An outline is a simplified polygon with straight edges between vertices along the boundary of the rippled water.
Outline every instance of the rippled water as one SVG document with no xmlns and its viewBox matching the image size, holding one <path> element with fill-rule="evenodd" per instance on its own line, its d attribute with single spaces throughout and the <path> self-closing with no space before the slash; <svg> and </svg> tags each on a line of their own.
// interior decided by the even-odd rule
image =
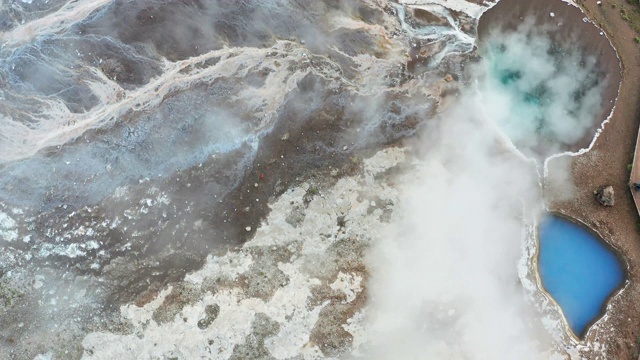
<svg viewBox="0 0 640 360">
<path fill-rule="evenodd" d="M 590 230 L 576 223 L 558 216 L 549 215 L 540 226 L 539 233 L 539 256 L 538 265 L 543 286 L 560 306 L 570 327 L 575 334 L 581 336 L 588 330 L 588 326 L 601 316 L 607 300 L 624 283 L 625 273 L 622 263 L 613 250 L 609 247 Z"/>
</svg>

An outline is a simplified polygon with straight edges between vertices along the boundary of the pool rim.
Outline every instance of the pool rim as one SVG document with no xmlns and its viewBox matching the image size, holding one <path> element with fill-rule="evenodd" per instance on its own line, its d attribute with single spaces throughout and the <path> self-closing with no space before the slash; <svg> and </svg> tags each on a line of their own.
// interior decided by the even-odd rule
<svg viewBox="0 0 640 360">
<path fill-rule="evenodd" d="M 542 283 L 542 278 L 539 269 L 540 246 L 539 231 L 539 227 L 542 222 L 543 216 L 535 220 L 534 226 L 535 252 L 533 255 L 533 266 L 536 277 L 536 285 L 539 291 L 551 302 L 555 305 L 562 319 L 563 326 L 565 330 L 574 341 L 578 343 L 586 342 L 590 331 L 596 323 L 605 317 L 610 302 L 626 288 L 629 283 L 629 278 L 630 264 L 610 242 L 596 230 L 584 222 L 568 215 L 559 210 L 553 210 L 545 209 L 546 216 L 556 216 L 583 227 L 588 231 L 606 247 L 613 253 L 623 266 L 623 280 L 619 286 L 615 288 L 602 304 L 598 315 L 586 325 L 584 331 L 577 335 L 570 326 L 562 308 L 552 295 L 546 290 Z"/>
</svg>

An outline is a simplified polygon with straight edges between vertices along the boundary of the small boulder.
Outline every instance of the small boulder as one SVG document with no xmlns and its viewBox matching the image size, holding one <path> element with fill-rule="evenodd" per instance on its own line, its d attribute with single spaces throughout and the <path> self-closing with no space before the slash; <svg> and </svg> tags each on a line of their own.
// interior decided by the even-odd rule
<svg viewBox="0 0 640 360">
<path fill-rule="evenodd" d="M 596 193 L 596 198 L 598 202 L 604 206 L 608 206 L 609 207 L 614 206 L 614 191 L 613 187 L 609 185 L 610 186 L 605 186 L 599 189 Z"/>
</svg>

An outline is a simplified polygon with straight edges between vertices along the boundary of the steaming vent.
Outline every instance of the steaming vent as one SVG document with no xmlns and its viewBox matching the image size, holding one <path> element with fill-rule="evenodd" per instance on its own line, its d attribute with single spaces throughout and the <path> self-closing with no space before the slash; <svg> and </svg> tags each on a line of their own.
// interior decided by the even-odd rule
<svg viewBox="0 0 640 360">
<path fill-rule="evenodd" d="M 478 50 L 483 59 L 479 65 L 479 96 L 487 116 L 498 125 L 520 151 L 529 157 L 544 158 L 557 153 L 569 151 L 573 152 L 589 147 L 597 130 L 608 117 L 614 106 L 621 78 L 619 60 L 614 49 L 603 32 L 587 20 L 579 9 L 561 1 L 537 1 L 503 0 L 486 12 L 480 19 L 478 29 Z"/>
</svg>

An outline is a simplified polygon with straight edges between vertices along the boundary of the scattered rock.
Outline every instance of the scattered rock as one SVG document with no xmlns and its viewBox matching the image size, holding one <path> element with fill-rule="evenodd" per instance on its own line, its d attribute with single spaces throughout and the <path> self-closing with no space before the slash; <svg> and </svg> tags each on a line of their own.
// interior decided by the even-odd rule
<svg viewBox="0 0 640 360">
<path fill-rule="evenodd" d="M 199 329 L 203 330 L 209 327 L 214 320 L 218 317 L 220 310 L 220 309 L 219 305 L 215 304 L 211 305 L 207 305 L 205 308 L 205 317 L 199 320 L 197 325 Z"/>
<path fill-rule="evenodd" d="M 598 202 L 604 206 L 608 206 L 609 207 L 614 206 L 614 191 L 613 187 L 609 185 L 610 186 L 605 186 L 596 191 L 596 198 Z"/>
</svg>

